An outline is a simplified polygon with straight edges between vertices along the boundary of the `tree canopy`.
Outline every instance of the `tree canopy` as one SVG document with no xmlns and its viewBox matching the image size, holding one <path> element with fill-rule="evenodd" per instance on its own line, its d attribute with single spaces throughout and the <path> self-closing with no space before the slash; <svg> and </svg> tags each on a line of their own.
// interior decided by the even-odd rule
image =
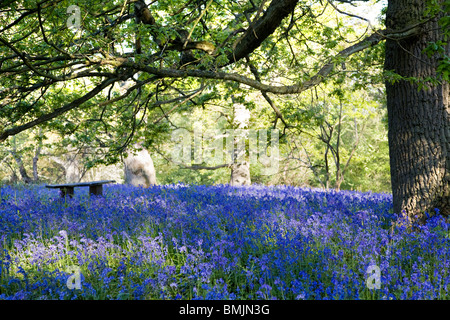
<svg viewBox="0 0 450 320">
<path fill-rule="evenodd" d="M 343 48 L 344 35 L 339 34 L 340 25 L 333 27 L 321 24 L 319 18 L 329 8 L 337 6 L 338 2 L 277 0 L 240 2 L 232 1 L 189 1 L 182 3 L 171 1 L 156 1 L 147 5 L 144 1 L 113 1 L 105 4 L 94 1 L 78 1 L 75 9 L 70 10 L 70 1 L 46 1 L 15 1 L 2 4 L 0 15 L 3 26 L 0 33 L 1 55 L 0 65 L 1 83 L 1 117 L 0 140 L 40 124 L 45 123 L 77 108 L 97 108 L 99 122 L 113 103 L 142 94 L 144 86 L 150 94 L 139 97 L 140 104 L 147 108 L 167 102 L 160 99 L 162 93 L 172 91 L 173 99 L 184 100 L 192 93 L 185 89 L 186 80 L 198 79 L 198 90 L 205 90 L 205 79 L 236 82 L 267 93 L 290 94 L 300 93 L 322 82 L 344 61 L 351 55 L 375 45 L 387 37 L 400 37 L 415 31 L 414 27 L 390 33 L 385 30 L 371 30 L 355 43 Z M 297 77 L 293 79 L 282 79 L 278 85 L 266 78 L 282 58 L 292 60 L 291 66 Z M 120 95 L 113 93 L 127 79 L 133 84 Z M 308 59 L 315 54 L 317 61 L 310 66 Z M 292 41 L 305 45 L 293 49 Z M 311 47 L 310 42 L 315 42 L 317 46 Z"/>
</svg>

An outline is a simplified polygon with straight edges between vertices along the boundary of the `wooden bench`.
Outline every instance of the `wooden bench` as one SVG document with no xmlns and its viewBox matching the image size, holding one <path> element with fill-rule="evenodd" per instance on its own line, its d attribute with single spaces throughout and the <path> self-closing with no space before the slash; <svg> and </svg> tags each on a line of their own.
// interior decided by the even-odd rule
<svg viewBox="0 0 450 320">
<path fill-rule="evenodd" d="M 72 198 L 74 194 L 74 188 L 77 187 L 84 187 L 89 186 L 89 193 L 95 195 L 102 195 L 103 189 L 103 184 L 112 183 L 116 182 L 114 181 L 116 180 L 103 180 L 99 181 L 87 182 L 75 183 L 63 184 L 47 185 L 44 187 L 49 188 L 59 188 L 61 192 L 61 198 L 65 198 L 67 194 L 68 196 Z"/>
</svg>

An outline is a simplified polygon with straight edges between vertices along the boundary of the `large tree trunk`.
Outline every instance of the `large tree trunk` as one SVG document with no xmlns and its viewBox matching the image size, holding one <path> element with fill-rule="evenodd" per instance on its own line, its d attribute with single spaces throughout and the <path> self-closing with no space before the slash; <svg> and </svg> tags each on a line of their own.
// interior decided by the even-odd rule
<svg viewBox="0 0 450 320">
<path fill-rule="evenodd" d="M 424 221 L 425 217 L 424 211 L 432 213 L 434 208 L 438 208 L 442 214 L 450 215 L 450 152 L 449 99 L 449 84 L 445 83 L 418 90 L 418 84 L 402 80 L 394 83 L 387 82 L 386 86 L 389 130 L 388 136 L 389 140 L 391 175 L 393 198 L 394 212 L 399 213 L 404 210 L 408 216 L 415 220 Z M 436 18 L 423 25 L 422 31 L 419 35 L 398 41 L 387 39 L 386 46 L 385 69 L 394 71 L 401 76 L 422 79 L 436 76 L 436 68 L 438 64 L 437 55 L 430 58 L 422 51 L 427 47 L 429 42 L 435 42 L 442 39 L 441 31 L 438 26 Z M 408 26 L 413 25 L 423 18 L 425 5 L 423 0 L 389 0 L 386 21 L 387 28 L 393 30 L 400 30 Z M 445 54 L 449 55 L 449 46 L 447 45 Z"/>
<path fill-rule="evenodd" d="M 156 184 L 156 175 L 153 162 L 147 150 L 143 148 L 139 145 L 135 145 L 135 148 L 142 148 L 141 150 L 135 153 L 131 151 L 128 151 L 128 156 L 123 159 L 124 166 L 125 184 L 130 184 L 135 186 L 139 186 L 148 187 Z"/>
</svg>

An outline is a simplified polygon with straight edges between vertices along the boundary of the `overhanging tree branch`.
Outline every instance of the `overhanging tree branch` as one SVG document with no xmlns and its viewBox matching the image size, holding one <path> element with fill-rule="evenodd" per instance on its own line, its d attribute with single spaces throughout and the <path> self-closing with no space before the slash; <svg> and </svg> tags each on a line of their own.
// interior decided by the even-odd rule
<svg viewBox="0 0 450 320">
<path fill-rule="evenodd" d="M 232 81 L 247 85 L 263 92 L 268 92 L 281 95 L 288 94 L 298 94 L 319 84 L 333 71 L 336 63 L 345 59 L 351 55 L 366 49 L 377 44 L 381 41 L 387 38 L 392 39 L 403 39 L 414 35 L 420 32 L 420 25 L 416 25 L 402 30 L 398 32 L 389 32 L 385 30 L 377 31 L 363 40 L 343 50 L 337 54 L 327 63 L 313 76 L 309 80 L 293 85 L 279 86 L 269 85 L 253 79 L 234 73 L 218 72 L 203 70 L 160 69 L 136 62 L 128 58 L 116 57 L 109 55 L 105 58 L 97 61 L 98 65 L 110 65 L 136 72 L 140 71 L 155 75 L 161 78 L 185 78 L 189 77 Z M 25 124 L 7 129 L 0 133 L 0 142 L 11 136 L 37 125 L 43 123 L 79 106 L 93 97 L 104 88 L 118 80 L 118 78 L 104 80 L 101 84 L 84 96 L 52 112 Z"/>
<path fill-rule="evenodd" d="M 189 70 L 167 69 L 161 69 L 145 65 L 145 64 L 134 62 L 132 59 L 110 56 L 97 62 L 97 63 L 118 67 L 145 72 L 159 76 L 163 78 L 185 78 L 190 77 L 221 80 L 238 82 L 264 92 L 268 92 L 281 95 L 288 94 L 297 94 L 309 89 L 321 83 L 333 70 L 336 64 L 341 62 L 352 55 L 375 45 L 386 38 L 393 39 L 403 39 L 417 34 L 420 30 L 419 26 L 415 26 L 398 32 L 389 32 L 385 30 L 376 31 L 372 34 L 361 41 L 341 51 L 333 57 L 314 75 L 309 80 L 293 85 L 277 86 L 265 84 L 259 81 L 234 73 L 218 72 L 203 70 Z"/>
<path fill-rule="evenodd" d="M 234 63 L 244 58 L 261 45 L 261 43 L 277 29 L 281 23 L 283 19 L 293 12 L 299 0 L 273 0 L 262 17 L 253 22 L 250 27 L 251 28 L 250 32 L 246 32 L 237 42 L 232 52 L 228 56 L 228 61 L 227 65 Z"/>
<path fill-rule="evenodd" d="M 141 62 L 136 62 L 132 54 L 124 54 L 120 56 L 105 54 L 103 58 L 98 56 L 99 48 L 88 49 L 84 54 L 55 57 L 46 57 L 38 53 L 33 56 L 26 54 L 5 39 L 1 38 L 3 44 L 13 51 L 12 60 L 18 60 L 14 64 L 5 66 L 2 70 L 0 65 L 0 73 L 9 77 L 24 73 L 28 70 L 36 76 L 37 82 L 19 83 L 9 88 L 1 89 L 5 103 L 13 103 L 12 98 L 16 97 L 18 93 L 79 77 L 105 77 L 109 79 L 82 97 L 69 103 L 64 106 L 27 123 L 7 128 L 0 128 L 0 142 L 11 136 L 39 124 L 43 123 L 79 106 L 93 97 L 104 88 L 121 78 L 121 76 L 102 71 L 93 72 L 94 67 L 99 69 L 103 66 L 114 66 L 123 74 L 127 74 L 141 71 L 162 79 L 166 78 L 179 79 L 191 77 L 196 78 L 238 82 L 265 93 L 282 94 L 297 94 L 317 85 L 330 75 L 336 64 L 340 63 L 351 55 L 375 45 L 385 39 L 402 39 L 418 33 L 421 29 L 419 24 L 396 32 L 377 31 L 363 40 L 341 51 L 332 58 L 315 74 L 305 81 L 291 85 L 273 85 L 264 83 L 259 79 L 253 79 L 241 74 L 219 71 L 192 69 L 181 70 L 172 68 L 160 68 Z M 298 0 L 273 0 L 262 16 L 254 19 L 250 26 L 252 32 L 246 32 L 239 40 L 232 53 L 233 57 L 225 65 L 230 64 L 243 58 L 254 51 L 264 40 L 278 28 L 284 18 L 294 11 Z M 155 22 L 144 2 L 140 0 L 129 1 L 137 5 L 136 14 L 143 23 L 154 24 Z M 54 70 L 63 69 L 78 61 L 86 68 L 92 69 L 75 74 L 58 75 Z M 210 54 L 213 47 L 200 48 L 195 45 L 204 45 L 200 42 L 187 42 L 185 49 L 199 49 Z M 40 8 L 44 8 L 47 4 L 59 2 L 42 1 Z M 6 58 L 0 59 L 0 64 L 4 63 Z M 46 63 L 51 63 L 48 68 L 44 68 Z M 139 7 L 143 2 L 145 6 Z M 19 20 L 24 19 L 20 15 Z M 224 66 L 219 64 L 219 68 Z M 277 113 L 278 117 L 282 113 Z"/>
<path fill-rule="evenodd" d="M 25 124 L 13 127 L 0 132 L 0 143 L 6 139 L 10 136 L 12 136 L 35 126 L 46 122 L 59 116 L 64 113 L 69 111 L 81 105 L 95 96 L 105 88 L 112 84 L 119 79 L 115 78 L 111 79 L 106 79 L 92 90 L 83 96 L 67 104 L 62 107 L 57 109 L 50 113 L 44 115 L 32 121 Z"/>
<path fill-rule="evenodd" d="M 266 11 L 263 16 L 253 21 L 242 37 L 238 39 L 233 46 L 232 50 L 227 56 L 228 62 L 219 66 L 222 67 L 235 63 L 248 55 L 261 45 L 261 43 L 279 27 L 283 19 L 293 12 L 299 0 L 273 0 Z M 206 41 L 193 41 L 189 38 L 192 34 L 192 30 L 183 38 L 172 40 L 170 46 L 165 49 L 170 50 L 175 50 L 180 51 L 196 49 L 201 50 L 209 54 L 216 54 L 216 48 L 214 44 Z M 156 21 L 147 5 L 142 0 L 138 0 L 135 5 L 136 22 L 157 27 Z M 161 49 L 165 46 L 159 41 L 156 33 L 153 30 L 151 34 Z M 138 36 L 136 43 L 138 51 L 140 51 L 140 40 Z"/>
</svg>

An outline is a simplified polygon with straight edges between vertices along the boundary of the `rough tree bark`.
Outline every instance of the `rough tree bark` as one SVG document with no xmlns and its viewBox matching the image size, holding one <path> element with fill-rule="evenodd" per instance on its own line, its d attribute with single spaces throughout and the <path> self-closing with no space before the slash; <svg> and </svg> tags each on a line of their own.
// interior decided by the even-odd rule
<svg viewBox="0 0 450 320">
<path fill-rule="evenodd" d="M 389 131 L 388 135 L 389 141 L 391 176 L 394 212 L 399 213 L 404 210 L 407 215 L 413 220 L 424 221 L 426 217 L 424 211 L 433 213 L 434 208 L 438 208 L 442 214 L 450 215 L 450 165 L 449 84 L 431 85 L 427 88 L 418 91 L 418 83 L 402 80 L 394 83 L 388 81 L 386 85 Z M 437 23 L 438 17 L 423 24 L 421 31 L 418 35 L 398 41 L 387 39 L 386 44 L 385 69 L 392 70 L 401 76 L 422 79 L 436 76 L 436 68 L 438 64 L 437 56 L 428 57 L 423 51 L 427 46 L 429 42 L 435 42 L 442 39 L 441 31 Z M 425 1 L 419 0 L 389 0 L 386 18 L 386 28 L 393 30 L 398 30 L 417 23 L 424 18 Z M 449 45 L 446 45 L 446 54 L 450 54 Z"/>
</svg>

